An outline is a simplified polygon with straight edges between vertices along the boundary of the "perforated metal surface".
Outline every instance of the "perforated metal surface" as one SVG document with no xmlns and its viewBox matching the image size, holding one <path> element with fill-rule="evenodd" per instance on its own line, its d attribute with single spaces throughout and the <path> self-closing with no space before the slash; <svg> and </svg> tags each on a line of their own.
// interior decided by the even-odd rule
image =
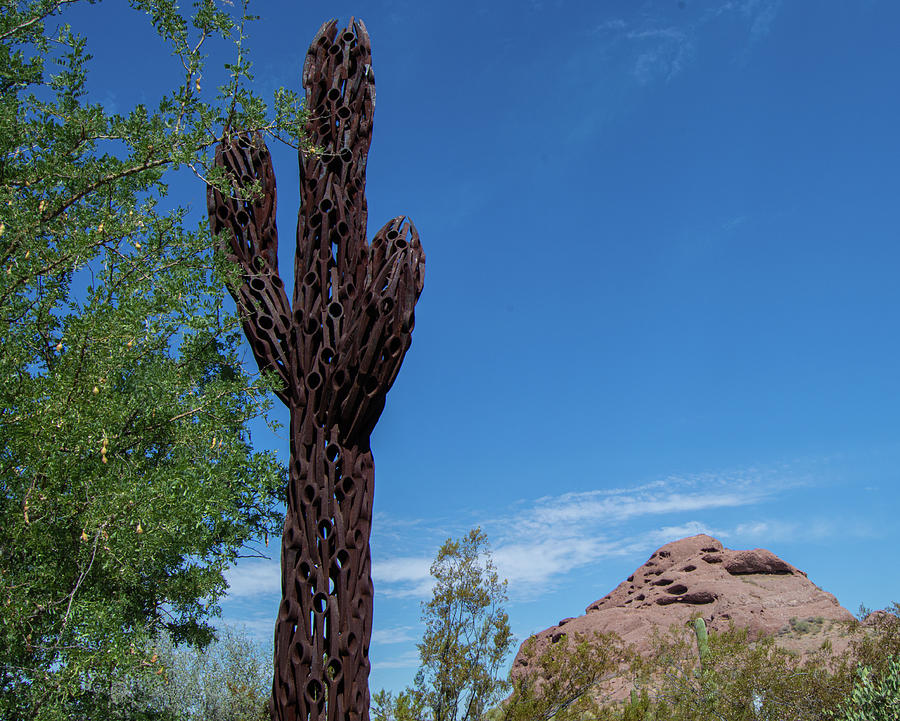
<svg viewBox="0 0 900 721">
<path fill-rule="evenodd" d="M 232 291 L 259 368 L 275 372 L 284 385 L 278 396 L 290 409 L 290 473 L 287 510 L 282 545 L 282 599 L 275 629 L 275 672 L 271 710 L 274 719 L 289 721 L 368 719 L 368 648 L 371 635 L 373 594 L 369 551 L 374 471 L 369 439 L 411 341 L 415 304 L 423 288 L 425 258 L 414 225 L 403 216 L 390 220 L 368 244 L 366 237 L 365 169 L 371 137 L 375 95 L 369 38 L 363 22 L 353 21 L 338 33 L 336 20 L 323 25 L 309 49 L 302 76 L 309 111 L 308 136 L 324 152 L 300 154 L 301 207 L 298 220 L 293 301 L 289 302 L 277 269 L 276 190 L 270 155 L 260 136 L 239 136 L 217 148 L 216 163 L 230 171 L 238 188 L 259 180 L 263 197 L 253 202 L 240 201 L 208 188 L 208 208 L 213 232 L 223 237 L 227 254 L 242 270 L 242 283 Z"/>
</svg>

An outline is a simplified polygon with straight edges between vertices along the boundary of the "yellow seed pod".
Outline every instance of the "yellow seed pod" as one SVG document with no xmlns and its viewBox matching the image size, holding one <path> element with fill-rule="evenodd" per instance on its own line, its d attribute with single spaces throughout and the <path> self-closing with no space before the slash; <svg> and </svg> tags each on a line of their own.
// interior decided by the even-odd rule
<svg viewBox="0 0 900 721">
<path fill-rule="evenodd" d="M 24 258 L 27 259 L 30 257 L 30 250 L 26 251 Z M 0 232 L 0 235 L 2 235 L 2 232 Z M 1 224 L 0 224 L 1 227 L 3 225 Z"/>
<path fill-rule="evenodd" d="M 102 457 L 101 459 L 103 464 L 107 464 L 108 462 L 106 455 L 102 455 Z"/>
<path fill-rule="evenodd" d="M 95 394 L 95 395 L 99 393 L 99 389 L 98 386 L 94 386 L 92 390 L 93 394 Z"/>
<path fill-rule="evenodd" d="M 85 530 L 83 530 L 81 534 L 81 540 L 84 542 L 88 541 L 89 539 L 88 535 L 87 535 Z"/>
<path fill-rule="evenodd" d="M 129 340 L 126 345 L 127 345 L 128 348 L 131 348 L 133 345 L 133 340 Z"/>
<path fill-rule="evenodd" d="M 2 235 L 5 231 L 5 224 L 1 222 L 0 223 L 0 235 Z"/>
<path fill-rule="evenodd" d="M 141 249 L 141 245 L 139 242 L 135 242 L 134 245 L 135 248 L 139 250 Z"/>
<path fill-rule="evenodd" d="M 59 342 L 56 347 L 56 350 L 59 352 L 63 350 L 63 346 L 62 342 Z"/>
<path fill-rule="evenodd" d="M 102 221 L 101 221 L 98 226 L 97 229 L 98 232 L 102 232 L 103 230 L 104 225 Z"/>
<path fill-rule="evenodd" d="M 136 527 L 136 533 L 140 535 L 141 534 L 144 532 L 140 522 L 139 521 Z"/>
<path fill-rule="evenodd" d="M 201 87 L 199 79 L 198 78 L 195 82 L 195 90 L 196 92 L 200 92 L 201 91 Z"/>
<path fill-rule="evenodd" d="M 217 441 L 216 437 L 213 437 L 212 441 L 211 448 L 215 448 Z"/>
</svg>

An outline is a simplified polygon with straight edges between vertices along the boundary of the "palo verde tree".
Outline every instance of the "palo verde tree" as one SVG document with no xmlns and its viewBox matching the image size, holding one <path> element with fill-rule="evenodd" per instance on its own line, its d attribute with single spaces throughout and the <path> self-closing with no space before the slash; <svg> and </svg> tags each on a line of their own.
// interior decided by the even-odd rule
<svg viewBox="0 0 900 721">
<path fill-rule="evenodd" d="M 209 149 L 220 140 L 211 129 L 230 128 L 295 137 L 302 121 L 297 97 L 279 93 L 272 121 L 263 102 L 245 88 L 250 73 L 244 45 L 247 5 L 198 0 L 190 17 L 182 14 L 173 0 L 130 0 L 135 11 L 143 12 L 183 69 L 154 107 L 138 106 L 126 114 L 111 114 L 87 96 L 88 41 L 62 22 L 73 0 L 0 0 L 0 509 L 0 719 L 111 718 L 141 711 L 127 706 L 120 687 L 143 675 L 166 673 L 152 650 L 152 640 L 163 630 L 175 641 L 202 646 L 214 637 L 209 622 L 226 587 L 222 572 L 250 543 L 280 529 L 278 496 L 285 483 L 285 469 L 269 454 L 253 452 L 247 423 L 267 410 L 268 379 L 247 375 L 241 361 L 237 320 L 221 310 L 225 268 L 202 225 L 187 227 L 185 210 L 166 199 L 168 170 L 189 167 L 203 175 Z M 205 51 L 215 42 L 235 53 L 217 98 L 210 102 L 200 93 Z"/>
<path fill-rule="evenodd" d="M 441 547 L 430 569 L 435 582 L 432 598 L 423 604 L 424 635 L 418 647 L 420 663 L 413 687 L 395 696 L 383 690 L 374 696 L 373 717 L 377 721 L 479 721 L 510 687 L 501 674 L 504 663 L 515 641 L 504 606 L 506 599 L 506 581 L 501 581 L 491 559 L 486 534 L 477 527 L 460 540 L 448 539 Z"/>
</svg>

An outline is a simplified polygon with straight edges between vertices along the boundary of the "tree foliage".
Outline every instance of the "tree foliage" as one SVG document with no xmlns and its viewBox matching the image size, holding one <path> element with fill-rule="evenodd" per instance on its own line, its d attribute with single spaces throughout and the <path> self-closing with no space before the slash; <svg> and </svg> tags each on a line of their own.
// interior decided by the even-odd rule
<svg viewBox="0 0 900 721">
<path fill-rule="evenodd" d="M 431 567 L 431 574 L 435 580 L 432 598 L 423 604 L 424 636 L 418 647 L 420 664 L 413 686 L 396 697 L 386 692 L 375 694 L 373 719 L 404 721 L 427 719 L 431 721 L 476 721 L 483 718 L 486 710 L 501 697 L 507 687 L 501 675 L 501 670 L 514 642 L 504 605 L 506 601 L 506 581 L 501 582 L 491 559 L 486 534 L 478 527 L 459 540 L 448 539 L 441 547 Z"/>
<path fill-rule="evenodd" d="M 185 211 L 167 198 L 167 172 L 186 166 L 203 176 L 219 128 L 267 130 L 295 140 L 300 121 L 296 95 L 280 92 L 272 121 L 264 103 L 246 88 L 250 67 L 246 52 L 246 9 L 200 0 L 189 18 L 170 0 L 132 0 L 131 5 L 147 17 L 184 70 L 153 109 L 142 105 L 123 115 L 110 113 L 88 96 L 88 41 L 62 22 L 71 0 L 0 0 L 0 427 L 0 718 L 111 718 L 124 711 L 115 705 L 115 679 L 161 673 L 152 659 L 152 641 L 164 629 L 174 641 L 204 646 L 214 636 L 209 622 L 226 587 L 222 572 L 248 544 L 280 529 L 279 502 L 285 471 L 271 454 L 253 451 L 247 423 L 267 411 L 269 382 L 243 370 L 237 319 L 222 311 L 224 264 L 213 252 L 205 226 L 188 227 Z M 235 53 L 217 98 L 207 101 L 201 90 L 205 48 L 216 41 Z"/>
<path fill-rule="evenodd" d="M 136 684 L 122 688 L 122 696 L 143 699 L 143 705 L 161 716 L 186 721 L 265 721 L 268 717 L 268 702 L 271 691 L 272 648 L 265 650 L 251 639 L 243 629 L 226 627 L 219 631 L 217 640 L 204 649 L 175 645 L 165 636 L 159 639 L 154 648 L 156 662 L 164 673 L 138 679 Z"/>
</svg>

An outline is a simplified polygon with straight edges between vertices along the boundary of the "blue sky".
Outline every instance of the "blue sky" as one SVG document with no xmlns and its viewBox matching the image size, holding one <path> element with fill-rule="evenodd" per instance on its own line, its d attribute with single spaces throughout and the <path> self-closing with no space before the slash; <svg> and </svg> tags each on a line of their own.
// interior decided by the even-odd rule
<svg viewBox="0 0 900 721">
<path fill-rule="evenodd" d="M 766 547 L 801 569 L 852 611 L 900 600 L 890 549 L 900 545 L 900 315 L 898 211 L 900 6 L 889 0 L 795 2 L 772 0 L 651 1 L 511 0 L 461 4 L 405 0 L 304 2 L 265 0 L 249 37 L 260 93 L 282 85 L 297 89 L 304 52 L 322 20 L 362 16 L 372 36 L 378 100 L 368 171 L 370 231 L 403 212 L 415 219 L 427 254 L 426 284 L 410 351 L 374 435 L 376 488 L 373 548 L 376 596 L 371 687 L 399 688 L 413 679 L 420 602 L 429 595 L 428 565 L 442 541 L 480 524 L 490 537 L 500 572 L 509 579 L 511 623 L 519 639 L 575 614 L 608 592 L 661 544 L 699 531 L 713 534 L 731 548 Z M 125 4 L 107 2 L 69 14 L 89 21 L 92 93 L 123 110 L 172 85 L 176 68 Z M 277 560 L 244 562 L 232 575 L 225 620 L 243 623 L 262 639 L 270 639 L 280 590 Z M 273 147 L 279 186 L 282 277 L 290 283 L 290 249 L 298 207 L 296 159 L 291 150 Z M 183 177 L 172 188 L 202 218 L 205 198 L 197 179 Z M 287 437 L 258 427 L 253 440 L 286 456 Z"/>
</svg>

